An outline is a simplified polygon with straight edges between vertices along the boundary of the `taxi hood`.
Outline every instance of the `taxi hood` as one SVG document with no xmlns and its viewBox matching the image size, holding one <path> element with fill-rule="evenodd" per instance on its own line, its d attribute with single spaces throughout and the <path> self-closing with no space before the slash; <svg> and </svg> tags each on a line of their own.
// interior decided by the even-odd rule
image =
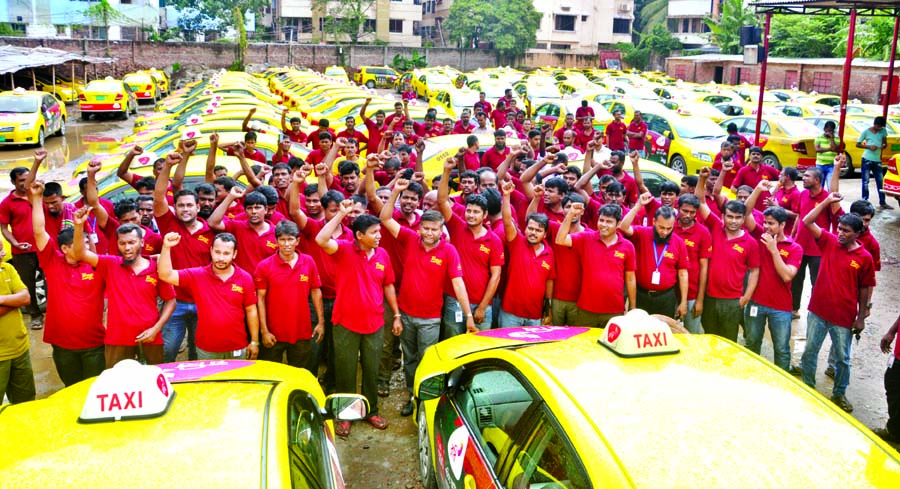
<svg viewBox="0 0 900 489">
<path fill-rule="evenodd" d="M 444 359 L 455 359 L 482 351 L 505 348 L 517 348 L 537 344 L 563 341 L 586 332 L 592 329 L 587 327 L 540 326 L 532 327 L 504 328 L 457 336 L 452 342 L 441 342 L 434 346 L 437 354 Z"/>
<path fill-rule="evenodd" d="M 0 112 L 0 122 L 7 123 L 24 123 L 33 121 L 36 117 L 36 113 L 22 113 Z"/>
</svg>

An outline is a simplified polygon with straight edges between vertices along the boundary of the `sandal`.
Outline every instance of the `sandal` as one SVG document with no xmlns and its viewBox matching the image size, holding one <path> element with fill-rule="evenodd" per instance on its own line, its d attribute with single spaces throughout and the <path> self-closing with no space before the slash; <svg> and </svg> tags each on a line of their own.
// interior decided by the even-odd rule
<svg viewBox="0 0 900 489">
<path fill-rule="evenodd" d="M 340 437 L 345 437 L 349 436 L 351 427 L 351 423 L 347 421 L 339 421 L 335 423 L 335 434 Z"/>
<path fill-rule="evenodd" d="M 384 383 L 379 383 L 377 392 L 379 397 L 388 397 L 390 394 L 390 388 L 388 384 Z"/>
</svg>

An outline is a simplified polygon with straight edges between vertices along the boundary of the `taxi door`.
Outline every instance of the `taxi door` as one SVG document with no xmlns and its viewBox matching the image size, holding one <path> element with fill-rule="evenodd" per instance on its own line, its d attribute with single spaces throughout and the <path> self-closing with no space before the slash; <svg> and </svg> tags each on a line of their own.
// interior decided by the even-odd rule
<svg viewBox="0 0 900 489">
<path fill-rule="evenodd" d="M 455 387 L 438 402 L 434 418 L 434 454 L 436 478 L 441 489 L 486 489 L 507 487 L 498 482 L 498 474 L 512 451 L 518 444 L 516 439 L 526 435 L 527 430 L 522 429 L 539 400 L 522 376 L 509 365 L 490 362 L 466 368 Z"/>
<path fill-rule="evenodd" d="M 42 115 L 45 120 L 45 134 L 49 136 L 56 133 L 64 125 L 61 108 L 56 98 L 51 95 L 46 95 L 42 97 L 41 106 Z"/>
</svg>

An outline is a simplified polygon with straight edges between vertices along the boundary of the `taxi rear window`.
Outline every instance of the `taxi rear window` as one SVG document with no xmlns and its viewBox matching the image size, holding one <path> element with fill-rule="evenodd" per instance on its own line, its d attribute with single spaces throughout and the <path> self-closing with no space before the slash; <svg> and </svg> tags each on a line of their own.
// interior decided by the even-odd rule
<svg viewBox="0 0 900 489">
<path fill-rule="evenodd" d="M 86 88 L 87 91 L 104 92 L 117 92 L 121 90 L 121 86 L 117 82 L 107 81 L 96 81 L 90 83 Z"/>
</svg>

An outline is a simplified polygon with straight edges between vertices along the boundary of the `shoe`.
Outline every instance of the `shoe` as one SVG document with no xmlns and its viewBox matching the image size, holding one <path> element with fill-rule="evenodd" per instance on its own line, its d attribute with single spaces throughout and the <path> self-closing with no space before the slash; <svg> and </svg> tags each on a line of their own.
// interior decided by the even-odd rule
<svg viewBox="0 0 900 489">
<path fill-rule="evenodd" d="M 379 397 L 388 397 L 390 394 L 390 389 L 389 384 L 381 382 L 380 382 L 378 386 L 377 392 Z"/>
<path fill-rule="evenodd" d="M 40 317 L 36 317 L 32 318 L 30 325 L 31 330 L 39 330 L 43 329 L 44 325 L 44 321 L 42 316 Z"/>
<path fill-rule="evenodd" d="M 381 430 L 385 430 L 388 426 L 388 422 L 379 415 L 374 415 L 366 419 L 374 428 Z"/>
<path fill-rule="evenodd" d="M 794 311 L 793 313 L 792 311 L 792 319 L 799 319 L 800 317 L 800 316 L 799 312 Z"/>
<path fill-rule="evenodd" d="M 402 364 L 400 360 L 397 360 L 395 359 L 392 366 L 392 371 L 396 371 L 400 369 L 402 366 Z"/>
<path fill-rule="evenodd" d="M 894 208 L 886 203 L 885 204 L 881 204 L 879 207 L 883 210 L 891 210 Z"/>
<path fill-rule="evenodd" d="M 404 406 L 401 411 L 401 416 L 406 417 L 410 416 L 413 414 L 414 410 L 414 405 L 412 400 L 409 400 Z"/>
<path fill-rule="evenodd" d="M 792 365 L 791 365 L 788 370 L 788 374 L 789 373 L 794 376 L 798 377 L 802 377 L 802 371 L 799 367 Z"/>
<path fill-rule="evenodd" d="M 879 429 L 873 430 L 874 433 L 885 441 L 894 444 L 900 444 L 900 437 L 895 436 L 891 433 L 885 428 L 881 428 Z"/>
<path fill-rule="evenodd" d="M 824 373 L 825 373 L 825 375 L 833 379 L 835 378 L 835 369 L 832 367 L 827 367 Z"/>
<path fill-rule="evenodd" d="M 833 396 L 829 399 L 839 407 L 848 413 L 853 413 L 853 406 L 850 402 L 845 396 L 841 395 L 842 396 Z"/>
<path fill-rule="evenodd" d="M 345 437 L 349 436 L 351 428 L 351 423 L 347 421 L 339 421 L 335 423 L 335 434 L 340 437 Z"/>
</svg>

